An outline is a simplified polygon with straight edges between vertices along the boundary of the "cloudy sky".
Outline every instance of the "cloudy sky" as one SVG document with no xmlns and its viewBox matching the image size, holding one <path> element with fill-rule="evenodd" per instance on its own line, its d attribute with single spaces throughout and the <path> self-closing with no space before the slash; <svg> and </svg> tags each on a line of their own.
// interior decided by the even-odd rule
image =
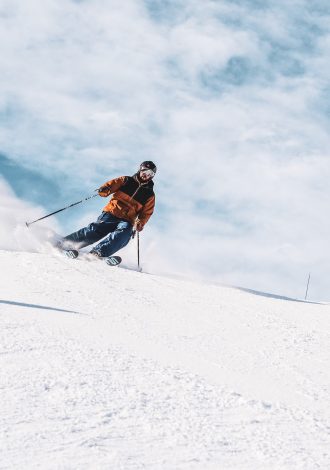
<svg viewBox="0 0 330 470">
<path fill-rule="evenodd" d="M 117 0 L 0 0 L 0 112 L 1 228 L 0 247 L 8 248 L 8 233 L 29 214 L 45 214 L 89 195 L 106 180 L 125 174 L 133 174 L 142 160 L 153 159 L 159 168 L 156 178 L 157 208 L 141 239 L 145 267 L 154 272 L 173 272 L 295 297 L 303 297 L 309 271 L 311 276 L 310 296 L 315 300 L 330 300 L 329 207 L 330 90 L 329 69 L 330 39 L 330 3 L 326 0 Z M 54 224 L 61 233 L 65 234 L 94 219 L 102 209 L 104 200 L 96 198 L 82 206 L 64 212 L 54 222 L 49 219 L 41 224 Z"/>
</svg>

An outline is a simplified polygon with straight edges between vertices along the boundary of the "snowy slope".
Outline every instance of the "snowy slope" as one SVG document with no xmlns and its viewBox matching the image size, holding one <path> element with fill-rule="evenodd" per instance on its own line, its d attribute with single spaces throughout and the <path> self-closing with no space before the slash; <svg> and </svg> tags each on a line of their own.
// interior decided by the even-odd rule
<svg viewBox="0 0 330 470">
<path fill-rule="evenodd" d="M 0 469 L 247 469 L 330 469 L 330 306 L 282 299 L 249 293 L 242 290 L 190 282 L 108 267 L 101 262 L 73 261 L 50 255 L 1 251 L 0 256 L 1 276 L 0 299 L 1 336 L 0 419 Z"/>
</svg>

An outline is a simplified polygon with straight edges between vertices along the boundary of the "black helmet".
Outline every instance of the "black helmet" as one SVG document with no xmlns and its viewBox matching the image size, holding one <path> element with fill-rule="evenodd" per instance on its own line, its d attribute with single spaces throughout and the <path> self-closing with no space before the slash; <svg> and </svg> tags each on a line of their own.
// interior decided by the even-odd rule
<svg viewBox="0 0 330 470">
<path fill-rule="evenodd" d="M 156 165 L 151 161 L 143 161 L 140 166 L 139 171 L 144 170 L 152 170 L 154 174 L 156 173 L 157 169 Z"/>
</svg>

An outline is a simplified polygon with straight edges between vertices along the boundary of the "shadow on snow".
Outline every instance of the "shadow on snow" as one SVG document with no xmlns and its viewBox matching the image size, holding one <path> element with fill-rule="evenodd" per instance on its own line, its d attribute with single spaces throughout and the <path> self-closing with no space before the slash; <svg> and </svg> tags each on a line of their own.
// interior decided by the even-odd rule
<svg viewBox="0 0 330 470">
<path fill-rule="evenodd" d="M 320 305 L 324 305 L 327 303 L 321 302 L 309 301 L 307 300 L 292 298 L 284 296 L 258 291 L 251 289 L 242 287 L 234 286 L 230 286 L 238 290 L 249 293 L 255 295 L 270 298 L 281 300 L 296 302 L 302 303 L 315 304 Z"/>
<path fill-rule="evenodd" d="M 2 300 L 0 300 L 0 304 L 15 305 L 13 306 L 25 307 L 41 309 L 56 311 L 68 313 L 80 314 L 82 313 L 74 311 L 62 309 L 51 307 L 33 304 L 24 303 L 12 301 Z"/>
</svg>

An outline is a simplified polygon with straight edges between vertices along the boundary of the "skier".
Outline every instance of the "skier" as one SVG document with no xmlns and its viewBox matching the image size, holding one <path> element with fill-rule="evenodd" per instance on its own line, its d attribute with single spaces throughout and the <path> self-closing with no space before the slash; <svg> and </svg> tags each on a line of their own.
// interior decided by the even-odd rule
<svg viewBox="0 0 330 470">
<path fill-rule="evenodd" d="M 57 245 L 61 250 L 77 250 L 100 241 L 89 253 L 100 258 L 109 257 L 127 245 L 133 233 L 133 230 L 142 231 L 145 225 L 153 213 L 155 202 L 155 196 L 153 188 L 154 184 L 152 180 L 156 173 L 157 169 L 155 164 L 151 161 L 144 161 L 141 164 L 137 173 L 132 176 L 122 176 L 108 181 L 99 188 L 98 193 L 101 197 L 107 197 L 111 194 L 114 194 L 96 221 L 81 229 L 63 238 Z"/>
</svg>

